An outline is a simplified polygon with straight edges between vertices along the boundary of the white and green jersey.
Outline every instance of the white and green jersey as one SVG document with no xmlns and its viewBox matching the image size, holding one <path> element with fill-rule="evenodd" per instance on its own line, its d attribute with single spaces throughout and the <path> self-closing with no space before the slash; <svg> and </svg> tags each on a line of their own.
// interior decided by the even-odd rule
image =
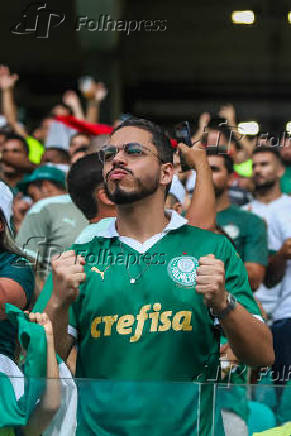
<svg viewBox="0 0 291 436">
<path fill-rule="evenodd" d="M 201 390 L 199 385 L 187 383 L 216 381 L 219 365 L 219 335 L 201 295 L 195 292 L 196 270 L 201 256 L 212 254 L 225 263 L 226 287 L 248 311 L 257 316 L 261 315 L 253 298 L 246 271 L 241 260 L 230 243 L 225 237 L 187 225 L 186 220 L 173 212 L 170 223 L 161 234 L 154 236 L 143 243 L 117 234 L 114 223 L 87 244 L 72 245 L 76 252 L 85 258 L 86 281 L 81 285 L 78 299 L 71 306 L 69 333 L 77 338 L 78 350 L 76 378 L 109 380 L 111 388 L 98 385 L 80 389 L 79 398 L 78 434 L 119 434 L 120 425 L 125 427 L 127 435 L 148 434 L 149 429 L 145 424 L 158 409 L 166 418 L 154 434 L 200 435 L 209 436 L 213 417 L 212 384 Z M 185 421 L 176 433 L 165 426 L 165 421 L 181 424 L 182 416 Z M 51 291 L 50 280 L 43 291 L 48 299 Z M 142 382 L 142 388 L 135 387 L 134 382 Z M 161 395 L 165 406 L 160 409 Z M 186 382 L 177 384 L 168 382 Z"/>
</svg>

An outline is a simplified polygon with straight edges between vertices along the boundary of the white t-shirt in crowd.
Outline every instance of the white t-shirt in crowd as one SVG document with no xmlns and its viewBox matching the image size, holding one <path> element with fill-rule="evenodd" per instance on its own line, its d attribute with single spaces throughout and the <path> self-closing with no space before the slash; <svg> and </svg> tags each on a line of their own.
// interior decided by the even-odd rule
<svg viewBox="0 0 291 436">
<path fill-rule="evenodd" d="M 268 246 L 269 250 L 273 250 L 272 245 L 272 235 L 273 229 L 277 224 L 270 225 L 274 222 L 274 219 L 276 223 L 276 216 L 281 213 L 284 208 L 289 208 L 289 221 L 291 218 L 291 197 L 284 194 L 274 201 L 269 203 L 265 203 L 257 200 L 254 200 L 246 205 L 242 207 L 242 209 L 251 211 L 264 219 L 268 226 Z M 263 308 L 268 314 L 272 314 L 276 308 L 282 284 L 280 283 L 273 288 L 267 289 L 264 285 L 260 285 L 260 286 L 256 292 L 255 295 L 262 304 Z"/>
<path fill-rule="evenodd" d="M 275 250 L 279 250 L 283 244 L 287 240 L 285 239 L 291 238 L 291 207 L 288 205 L 286 205 L 280 209 L 280 213 L 277 213 L 272 220 L 270 224 L 270 241 L 271 249 Z M 281 283 L 281 288 L 278 297 L 278 301 L 275 309 L 273 315 L 273 319 L 276 320 L 287 318 L 291 318 L 291 259 L 287 260 L 286 271 Z"/>
<path fill-rule="evenodd" d="M 185 199 L 186 193 L 185 189 L 176 174 L 174 174 L 173 177 L 170 189 L 170 193 L 174 195 L 176 195 L 175 196 L 179 202 L 183 204 L 183 203 Z"/>
</svg>

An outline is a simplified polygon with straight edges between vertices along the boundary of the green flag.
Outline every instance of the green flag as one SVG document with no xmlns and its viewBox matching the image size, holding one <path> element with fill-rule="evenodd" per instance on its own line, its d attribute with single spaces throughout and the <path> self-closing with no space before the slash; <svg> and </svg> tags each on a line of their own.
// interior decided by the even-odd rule
<svg viewBox="0 0 291 436">
<path fill-rule="evenodd" d="M 30 322 L 23 311 L 7 303 L 5 306 L 7 316 L 10 322 L 18 328 L 18 338 L 21 345 L 27 352 L 24 370 L 24 394 L 17 402 L 11 381 L 7 374 L 0 368 L 0 404 L 6 406 L 0 408 L 0 428 L 7 427 L 25 426 L 45 386 L 46 380 L 47 344 L 45 331 L 42 326 Z"/>
</svg>

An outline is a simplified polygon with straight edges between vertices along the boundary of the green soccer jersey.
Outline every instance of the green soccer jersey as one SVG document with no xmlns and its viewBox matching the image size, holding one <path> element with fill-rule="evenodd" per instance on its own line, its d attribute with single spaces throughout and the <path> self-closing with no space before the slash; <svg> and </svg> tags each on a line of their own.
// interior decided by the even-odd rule
<svg viewBox="0 0 291 436">
<path fill-rule="evenodd" d="M 78 434 L 118 434 L 120 423 L 116 416 L 124 416 L 124 406 L 129 417 L 122 423 L 127 427 L 127 435 L 142 434 L 150 415 L 157 408 L 163 394 L 166 415 L 170 409 L 171 419 L 177 423 L 181 421 L 183 414 L 187 416 L 183 425 L 192 431 L 180 430 L 176 434 L 210 434 L 213 416 L 212 390 L 210 385 L 201 391 L 197 384 L 173 384 L 175 391 L 170 389 L 168 382 L 203 382 L 216 380 L 219 366 L 219 342 L 213 320 L 210 316 L 201 296 L 195 292 L 196 269 L 201 256 L 213 254 L 225 263 L 226 277 L 226 289 L 234 294 L 240 303 L 255 316 L 260 314 L 249 287 L 247 275 L 242 262 L 226 238 L 188 225 L 171 230 L 142 254 L 115 237 L 111 238 L 97 237 L 87 244 L 72 246 L 77 252 L 85 257 L 86 282 L 81 284 L 79 297 L 71 307 L 70 326 L 72 335 L 77 333 L 78 350 L 76 378 L 110 380 L 114 387 L 110 392 L 96 383 L 79 390 Z M 149 382 L 139 389 L 133 384 L 121 384 L 124 380 L 130 382 Z M 175 398 L 175 407 L 170 408 L 168 402 L 172 394 Z M 166 428 L 160 429 L 156 434 L 164 434 Z M 129 419 L 134 416 L 135 426 Z M 178 392 L 184 386 L 185 393 Z M 191 386 L 191 393 L 185 388 Z"/>
<path fill-rule="evenodd" d="M 266 225 L 263 220 L 263 219 L 252 213 L 241 209 L 238 206 L 232 205 L 226 209 L 221 211 L 216 214 L 216 221 L 219 226 L 221 226 L 233 241 L 240 256 L 243 262 L 257 263 L 266 266 L 268 262 L 267 235 Z"/>
<path fill-rule="evenodd" d="M 27 305 L 28 306 L 31 300 L 34 290 L 34 276 L 31 268 L 25 260 L 18 255 L 6 252 L 0 252 L 0 278 L 8 278 L 13 280 L 22 287 L 26 295 Z M 14 360 L 14 356 L 17 333 L 16 327 L 7 319 L 0 322 L 0 353 L 5 355 Z"/>
<path fill-rule="evenodd" d="M 86 244 L 74 245 L 73 249 L 85 258 L 86 281 L 80 287 L 79 297 L 71 307 L 69 331 L 77 340 L 78 351 L 76 377 L 84 380 L 79 381 L 78 420 L 78 435 L 113 435 L 126 434 L 130 436 L 147 434 L 210 435 L 213 416 L 213 384 L 201 385 L 192 382 L 216 381 L 219 367 L 219 339 L 216 328 L 201 295 L 195 292 L 196 269 L 201 256 L 213 254 L 225 263 L 226 287 L 250 313 L 261 316 L 253 297 L 248 282 L 247 274 L 242 262 L 229 241 L 225 237 L 187 225 L 172 228 L 143 252 L 128 245 L 124 237 L 121 242 L 117 235 L 98 237 Z M 50 276 L 34 310 L 43 310 L 52 291 L 52 281 Z M 158 422 L 156 432 L 147 423 Z"/>
</svg>

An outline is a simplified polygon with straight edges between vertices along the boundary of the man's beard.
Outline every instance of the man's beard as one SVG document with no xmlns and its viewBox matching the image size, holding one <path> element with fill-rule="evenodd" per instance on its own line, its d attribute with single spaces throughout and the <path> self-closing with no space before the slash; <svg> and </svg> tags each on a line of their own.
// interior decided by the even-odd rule
<svg viewBox="0 0 291 436">
<path fill-rule="evenodd" d="M 214 189 L 215 197 L 216 199 L 222 196 L 222 195 L 225 191 L 225 187 L 218 187 L 214 185 Z"/>
<path fill-rule="evenodd" d="M 132 203 L 143 199 L 151 195 L 156 192 L 159 186 L 159 179 L 158 175 L 153 179 L 151 184 L 147 186 L 143 184 L 139 178 L 134 178 L 137 183 L 137 189 L 131 192 L 127 192 L 121 188 L 119 182 L 115 182 L 115 187 L 111 193 L 108 188 L 108 181 L 106 181 L 104 185 L 106 194 L 111 201 L 118 205 L 123 205 Z"/>
<path fill-rule="evenodd" d="M 282 161 L 283 165 L 287 167 L 291 166 L 291 157 L 290 159 L 286 159 L 282 158 Z"/>
<path fill-rule="evenodd" d="M 276 182 L 276 180 L 274 179 L 272 180 L 267 181 L 257 184 L 255 179 L 254 181 L 254 191 L 259 193 L 263 193 L 267 192 L 275 186 Z"/>
</svg>

